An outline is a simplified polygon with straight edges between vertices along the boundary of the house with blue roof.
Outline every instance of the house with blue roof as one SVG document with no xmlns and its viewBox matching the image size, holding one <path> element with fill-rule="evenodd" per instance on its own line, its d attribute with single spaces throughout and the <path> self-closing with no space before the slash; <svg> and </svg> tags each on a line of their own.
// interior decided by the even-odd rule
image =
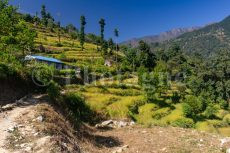
<svg viewBox="0 0 230 153">
<path fill-rule="evenodd" d="M 48 57 L 33 55 L 29 55 L 25 57 L 25 61 L 30 61 L 34 60 L 40 62 L 45 63 L 49 65 L 53 65 L 56 69 L 60 70 L 65 68 L 65 64 L 61 61 L 57 59 Z"/>
</svg>

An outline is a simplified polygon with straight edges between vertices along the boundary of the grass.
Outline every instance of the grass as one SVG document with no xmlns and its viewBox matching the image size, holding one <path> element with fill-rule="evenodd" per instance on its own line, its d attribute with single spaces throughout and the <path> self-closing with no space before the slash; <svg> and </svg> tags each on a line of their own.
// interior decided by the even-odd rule
<svg viewBox="0 0 230 153">
<path fill-rule="evenodd" d="M 73 46 L 73 42 L 67 34 L 62 34 L 61 38 L 61 42 L 62 46 L 57 46 L 58 42 L 58 38 L 57 33 L 51 31 L 47 29 L 41 28 L 35 28 L 38 32 L 38 36 L 35 41 L 37 46 L 43 45 L 47 51 L 48 52 L 42 53 L 36 53 L 45 56 L 53 57 L 61 60 L 70 65 L 82 67 L 83 66 L 91 67 L 93 71 L 96 71 L 98 67 L 101 67 L 107 71 L 111 71 L 113 70 L 115 66 L 110 68 L 111 67 L 104 66 L 104 59 L 101 53 L 102 52 L 97 51 L 97 46 L 93 44 L 89 43 L 85 43 L 84 47 L 84 51 L 81 51 L 80 42 L 77 40 L 74 41 L 74 45 Z"/>
<path fill-rule="evenodd" d="M 134 105 L 137 100 L 144 100 L 144 94 L 141 88 L 138 84 L 138 78 L 132 74 L 128 74 L 126 75 L 112 75 L 111 78 L 102 79 L 86 86 L 74 85 L 65 87 L 67 90 L 74 91 L 82 94 L 85 98 L 86 102 L 91 108 L 97 112 L 105 114 L 108 118 L 119 119 L 130 118 L 130 106 Z M 57 34 L 46 29 L 38 28 L 38 37 L 36 40 L 36 46 L 42 45 L 46 48 L 47 52 L 38 54 L 46 56 L 54 57 L 63 61 L 67 64 L 80 67 L 89 67 L 94 74 L 106 74 L 116 72 L 116 66 L 110 67 L 104 66 L 104 59 L 101 52 L 97 51 L 97 46 L 90 43 L 85 43 L 85 47 L 84 51 L 81 51 L 80 43 L 76 40 L 73 46 L 73 42 L 66 33 L 61 36 L 61 46 L 57 47 L 58 39 Z M 173 122 L 184 117 L 181 103 L 173 104 L 171 98 L 175 92 L 185 93 L 189 93 L 184 85 L 172 82 L 171 89 L 164 94 L 166 99 L 159 99 L 159 101 L 165 100 L 165 105 L 160 102 L 158 103 L 143 104 L 142 106 L 138 106 L 136 114 L 132 114 L 132 117 L 139 123 L 145 125 L 169 125 Z M 225 126 L 222 121 L 229 112 L 220 109 L 220 110 L 216 115 L 219 120 L 207 120 L 196 122 L 196 129 L 211 132 L 222 133 L 220 134 L 228 135 L 230 128 Z"/>
</svg>

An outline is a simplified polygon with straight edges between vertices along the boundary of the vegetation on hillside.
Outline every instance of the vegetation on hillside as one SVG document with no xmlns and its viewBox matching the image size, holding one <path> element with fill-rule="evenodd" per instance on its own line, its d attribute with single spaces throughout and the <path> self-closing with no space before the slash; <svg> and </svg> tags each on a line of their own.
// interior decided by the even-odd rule
<svg viewBox="0 0 230 153">
<path fill-rule="evenodd" d="M 131 119 L 146 126 L 158 125 L 163 126 L 171 125 L 186 128 L 195 128 L 208 131 L 226 133 L 229 131 L 230 85 L 229 79 L 230 75 L 230 55 L 228 50 L 222 50 L 222 47 L 217 47 L 219 53 L 214 56 L 210 56 L 208 59 L 196 54 L 187 55 L 183 51 L 187 49 L 184 46 L 172 45 L 166 49 L 159 48 L 152 52 L 151 47 L 141 40 L 137 48 L 131 48 L 124 46 L 120 47 L 114 43 L 113 39 L 105 40 L 104 35 L 104 29 L 106 24 L 104 18 L 99 21 L 101 35 L 86 34 L 85 30 L 86 22 L 86 17 L 82 15 L 80 20 L 81 26 L 79 31 L 72 23 L 64 27 L 60 23 L 56 21 L 43 5 L 41 9 L 41 17 L 17 13 L 16 8 L 8 5 L 7 1 L 0 0 L 0 7 L 0 51 L 0 79 L 12 76 L 28 77 L 32 75 L 36 80 L 45 84 L 51 101 L 60 106 L 69 113 L 70 119 L 75 122 L 83 121 L 90 123 L 103 118 L 122 119 Z M 87 75 L 86 80 L 92 75 L 100 76 L 102 79 L 93 81 L 92 83 L 83 85 L 68 85 L 64 87 L 60 87 L 57 83 L 50 81 L 50 69 L 55 75 L 76 77 L 75 70 L 64 70 L 58 71 L 44 64 L 35 63 L 30 63 L 28 67 L 24 61 L 24 57 L 28 54 L 37 54 L 57 58 L 69 65 L 79 67 L 81 76 Z M 104 64 L 106 60 L 111 60 L 112 65 L 110 67 Z M 119 38 L 119 32 L 116 28 L 113 35 Z M 31 73 L 42 68 L 42 73 Z M 193 44 L 193 41 L 186 40 L 186 44 Z M 59 92 L 63 88 L 65 92 Z M 189 35 L 192 33 L 188 33 L 183 36 Z M 211 44 L 221 44 L 219 42 Z"/>
</svg>

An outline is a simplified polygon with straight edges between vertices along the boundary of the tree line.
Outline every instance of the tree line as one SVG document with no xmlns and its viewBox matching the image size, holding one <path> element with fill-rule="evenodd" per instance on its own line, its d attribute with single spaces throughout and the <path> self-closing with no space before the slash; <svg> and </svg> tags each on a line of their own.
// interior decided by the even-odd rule
<svg viewBox="0 0 230 153">
<path fill-rule="evenodd" d="M 58 40 L 60 47 L 61 45 L 61 35 L 62 31 L 68 33 L 73 42 L 73 46 L 74 45 L 74 41 L 78 39 L 80 42 L 82 52 L 84 49 L 84 45 L 86 42 L 90 42 L 97 45 L 97 50 L 102 52 L 104 56 L 105 55 L 109 55 L 113 54 L 113 51 L 116 50 L 116 53 L 119 49 L 119 47 L 117 41 L 116 42 L 111 38 L 107 39 L 106 41 L 104 35 L 106 23 L 105 19 L 101 18 L 98 23 L 100 27 L 100 36 L 98 36 L 92 33 L 86 34 L 85 30 L 87 23 L 86 18 L 83 14 L 80 18 L 80 26 L 79 30 L 72 24 L 68 24 L 67 26 L 63 27 L 61 27 L 61 25 L 60 21 L 56 22 L 53 16 L 47 10 L 45 5 L 42 5 L 41 8 L 40 14 L 41 18 L 38 17 L 38 13 L 37 12 L 35 16 L 33 16 L 29 14 L 23 14 L 23 18 L 28 22 L 34 23 L 36 27 L 36 25 L 41 24 L 45 27 L 49 29 L 53 32 L 55 32 L 55 28 L 58 35 Z M 115 28 L 114 31 L 114 37 L 117 39 L 119 36 L 119 32 L 117 28 Z"/>
</svg>

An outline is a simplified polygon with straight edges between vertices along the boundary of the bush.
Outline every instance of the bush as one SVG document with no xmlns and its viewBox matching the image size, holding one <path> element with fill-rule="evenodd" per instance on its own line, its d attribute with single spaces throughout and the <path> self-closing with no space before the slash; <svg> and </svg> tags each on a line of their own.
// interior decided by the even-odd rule
<svg viewBox="0 0 230 153">
<path fill-rule="evenodd" d="M 50 66 L 46 64 L 41 63 L 37 63 L 31 67 L 32 76 L 34 83 L 41 86 L 45 86 L 50 85 L 48 84 L 52 81 L 55 71 L 55 70 L 53 66 Z"/>
<path fill-rule="evenodd" d="M 55 101 L 54 102 L 58 100 L 60 95 L 60 87 L 56 82 L 52 81 L 50 82 L 52 83 L 50 83 L 48 88 L 47 91 L 49 97 L 51 101 Z"/>
<path fill-rule="evenodd" d="M 209 104 L 204 113 L 207 118 L 214 118 L 216 113 L 218 112 L 218 108 L 213 104 Z"/>
<path fill-rule="evenodd" d="M 194 96 L 190 95 L 188 97 L 187 95 L 184 102 L 186 103 L 183 106 L 183 112 L 185 116 L 186 117 L 195 118 L 196 116 L 197 115 L 202 112 L 203 105 L 201 100 L 199 100 L 201 99 Z"/>
<path fill-rule="evenodd" d="M 226 115 L 223 120 L 223 121 L 230 125 L 230 114 Z"/>
<path fill-rule="evenodd" d="M 194 114 L 191 106 L 190 105 L 185 103 L 184 105 L 183 103 L 183 112 L 185 117 L 192 117 Z"/>
<path fill-rule="evenodd" d="M 142 84 L 144 80 L 143 81 L 144 77 L 143 79 L 144 75 L 148 72 L 148 69 L 143 66 L 139 67 L 137 71 L 138 73 L 138 84 L 141 85 L 142 85 Z"/>
<path fill-rule="evenodd" d="M 166 116 L 171 113 L 171 109 L 167 107 L 165 108 L 163 108 L 158 110 L 154 112 L 152 116 L 153 118 L 158 120 Z"/>
<path fill-rule="evenodd" d="M 62 47 L 64 46 L 60 43 L 57 43 L 56 46 L 58 47 Z"/>
<path fill-rule="evenodd" d="M 138 111 L 139 107 L 145 105 L 146 103 L 146 101 L 142 100 L 138 100 L 134 101 L 132 105 L 129 106 L 129 111 L 133 114 L 138 114 L 139 112 Z"/>
<path fill-rule="evenodd" d="M 173 96 L 171 98 L 173 103 L 179 103 L 180 101 L 181 96 L 180 96 L 178 92 L 173 92 Z"/>
<path fill-rule="evenodd" d="M 223 109 L 227 109 L 228 107 L 228 102 L 222 99 L 219 101 L 220 108 L 221 107 Z"/>
<path fill-rule="evenodd" d="M 190 128 L 194 128 L 195 126 L 195 124 L 193 120 L 188 118 L 181 118 L 176 120 L 172 122 L 171 121 L 171 125 L 175 127 Z"/>
<path fill-rule="evenodd" d="M 229 125 L 225 122 L 220 120 L 209 120 L 208 123 L 214 127 L 217 128 L 227 127 Z"/>
<path fill-rule="evenodd" d="M 90 108 L 89 107 L 85 102 L 85 101 L 79 94 L 75 93 L 69 93 L 64 96 L 64 102 L 67 108 L 69 113 L 70 113 L 70 115 L 74 117 L 74 120 L 79 121 L 91 122 L 92 117 L 92 113 Z"/>
</svg>

